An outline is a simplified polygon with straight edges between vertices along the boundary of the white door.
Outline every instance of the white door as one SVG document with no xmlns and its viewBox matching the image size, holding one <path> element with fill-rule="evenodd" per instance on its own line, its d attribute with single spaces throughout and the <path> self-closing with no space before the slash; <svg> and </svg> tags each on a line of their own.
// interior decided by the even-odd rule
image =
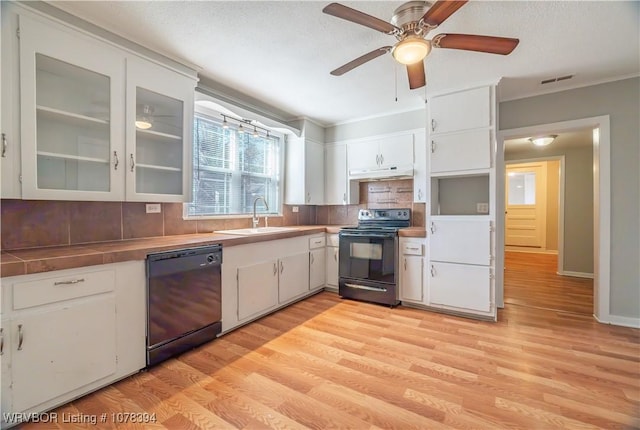
<svg viewBox="0 0 640 430">
<path fill-rule="evenodd" d="M 434 97 L 430 101 L 430 112 L 431 118 L 430 129 L 432 133 L 445 133 L 466 130 L 476 128 L 489 127 L 491 124 L 491 87 L 482 87 Z"/>
<path fill-rule="evenodd" d="M 13 392 L 13 411 L 20 412 L 112 374 L 116 372 L 116 332 L 115 299 L 113 294 L 87 302 L 67 305 L 63 308 L 45 312 L 36 312 L 20 317 L 14 318 L 11 323 L 12 346 Z"/>
<path fill-rule="evenodd" d="M 311 205 L 324 205 L 324 148 L 323 144 L 308 140 L 304 143 L 306 148 L 305 155 L 305 203 Z"/>
<path fill-rule="evenodd" d="M 490 131 L 486 129 L 468 131 L 461 133 L 432 136 L 430 140 L 430 164 L 432 174 L 436 173 L 460 171 L 480 169 L 487 169 L 491 167 L 491 152 Z"/>
<path fill-rule="evenodd" d="M 339 247 L 326 247 L 326 284 L 332 286 L 337 287 L 339 280 Z"/>
<path fill-rule="evenodd" d="M 349 143 L 347 146 L 347 163 L 349 172 L 366 169 L 377 168 L 379 165 L 379 140 L 373 140 L 371 141 L 366 141 Z"/>
<path fill-rule="evenodd" d="M 334 146 L 328 146 L 325 150 L 325 204 L 330 205 L 341 205 L 347 203 L 347 168 L 346 159 L 347 161 L 346 145 L 336 145 Z"/>
<path fill-rule="evenodd" d="M 243 320 L 278 305 L 278 261 L 274 260 L 250 266 L 238 268 L 238 319 Z"/>
<path fill-rule="evenodd" d="M 325 276 L 326 272 L 325 257 L 325 247 L 317 249 L 311 250 L 309 254 L 309 288 L 314 289 L 319 288 L 325 285 Z"/>
<path fill-rule="evenodd" d="M 309 254 L 306 252 L 282 258 L 279 261 L 279 303 L 283 303 L 303 294 L 309 291 Z"/>
<path fill-rule="evenodd" d="M 414 161 L 413 134 L 404 134 L 402 135 L 386 137 L 380 140 L 380 167 L 386 168 L 387 167 L 413 166 Z"/>
<path fill-rule="evenodd" d="M 424 257 L 412 255 L 403 255 L 402 257 L 400 273 L 400 286 L 401 300 L 406 300 L 418 302 L 422 302 L 423 298 L 423 271 Z"/>
<path fill-rule="evenodd" d="M 487 312 L 491 310 L 491 274 L 489 266 L 481 266 L 451 263 L 431 262 L 429 267 L 430 281 L 429 287 L 430 295 L 430 303 L 458 308 L 462 310 L 470 310 Z"/>
<path fill-rule="evenodd" d="M 514 164 L 506 166 L 506 188 L 505 195 L 506 203 L 505 226 L 505 246 L 516 246 L 542 248 L 546 248 L 546 161 L 537 163 Z"/>
<path fill-rule="evenodd" d="M 187 202 L 191 200 L 192 140 L 194 93 L 194 81 L 184 76 L 158 65 L 128 56 L 127 61 L 126 133 L 127 139 L 127 150 L 123 165 L 127 169 L 126 188 L 127 200 Z"/>
<path fill-rule="evenodd" d="M 489 220 L 483 219 L 443 219 L 441 220 L 432 220 L 429 225 L 430 257 L 432 261 L 454 262 L 466 264 L 491 265 L 491 224 Z"/>
<path fill-rule="evenodd" d="M 123 200 L 124 178 L 124 131 L 123 126 L 124 104 L 124 74 L 125 60 L 122 53 L 105 44 L 68 29 L 63 30 L 46 23 L 20 15 L 20 92 L 22 187 L 22 198 L 77 200 Z"/>
</svg>

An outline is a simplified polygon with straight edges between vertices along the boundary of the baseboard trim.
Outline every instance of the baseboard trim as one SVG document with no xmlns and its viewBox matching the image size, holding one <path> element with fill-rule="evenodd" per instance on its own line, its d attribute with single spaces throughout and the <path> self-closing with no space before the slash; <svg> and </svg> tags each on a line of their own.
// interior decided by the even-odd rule
<svg viewBox="0 0 640 430">
<path fill-rule="evenodd" d="M 558 250 L 549 250 L 542 248 L 529 248 L 523 247 L 505 246 L 505 252 L 531 253 L 539 254 L 558 255 Z"/>
<path fill-rule="evenodd" d="M 640 328 L 640 318 L 628 317 L 612 315 L 609 315 L 609 320 L 607 321 L 601 320 L 594 315 L 594 318 L 599 322 L 605 324 L 628 327 L 633 328 Z"/>
<path fill-rule="evenodd" d="M 571 271 L 563 271 L 561 272 L 557 272 L 558 275 L 563 276 L 577 277 L 580 278 L 594 279 L 594 274 L 592 273 L 579 272 Z"/>
</svg>

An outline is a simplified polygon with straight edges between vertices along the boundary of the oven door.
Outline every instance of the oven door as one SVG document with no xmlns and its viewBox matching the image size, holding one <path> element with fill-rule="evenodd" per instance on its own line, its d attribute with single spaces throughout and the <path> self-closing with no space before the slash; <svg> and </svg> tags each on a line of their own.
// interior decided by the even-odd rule
<svg viewBox="0 0 640 430">
<path fill-rule="evenodd" d="M 339 249 L 340 253 L 339 270 L 340 278 L 390 284 L 396 284 L 396 260 L 397 238 L 396 233 L 372 232 L 341 231 L 339 235 Z"/>
</svg>

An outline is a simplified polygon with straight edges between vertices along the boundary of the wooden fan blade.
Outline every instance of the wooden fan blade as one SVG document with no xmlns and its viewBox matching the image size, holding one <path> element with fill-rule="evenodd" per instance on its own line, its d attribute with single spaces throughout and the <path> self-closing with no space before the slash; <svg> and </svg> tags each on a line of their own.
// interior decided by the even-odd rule
<svg viewBox="0 0 640 430">
<path fill-rule="evenodd" d="M 435 36 L 432 40 L 432 46 L 438 48 L 458 49 L 488 53 L 507 55 L 511 53 L 519 43 L 519 39 L 489 36 L 461 34 L 449 34 L 443 33 Z"/>
<path fill-rule="evenodd" d="M 438 26 L 459 9 L 466 4 L 468 0 L 438 0 L 422 17 L 423 22 L 424 22 L 430 26 Z"/>
<path fill-rule="evenodd" d="M 414 89 L 422 87 L 426 85 L 426 78 L 425 74 L 424 61 L 420 61 L 411 65 L 407 65 L 407 69 L 409 81 L 409 85 L 410 89 Z"/>
<path fill-rule="evenodd" d="M 332 3 L 323 8 L 324 13 L 356 23 L 373 29 L 385 33 L 392 33 L 398 29 L 393 25 L 380 19 L 343 5 L 336 3 Z"/>
<path fill-rule="evenodd" d="M 388 52 L 393 48 L 389 46 L 386 46 L 375 50 L 363 55 L 340 67 L 330 72 L 330 74 L 336 76 L 340 76 L 349 71 Z"/>
</svg>

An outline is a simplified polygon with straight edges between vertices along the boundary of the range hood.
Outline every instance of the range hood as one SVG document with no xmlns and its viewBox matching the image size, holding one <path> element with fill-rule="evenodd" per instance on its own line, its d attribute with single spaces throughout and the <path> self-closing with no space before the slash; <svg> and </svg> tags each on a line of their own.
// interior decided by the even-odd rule
<svg viewBox="0 0 640 430">
<path fill-rule="evenodd" d="M 371 180 L 394 179 L 403 179 L 412 178 L 414 173 L 412 164 L 405 166 L 392 166 L 384 168 L 356 169 L 349 170 L 349 180 L 354 180 L 358 181 Z"/>
</svg>

